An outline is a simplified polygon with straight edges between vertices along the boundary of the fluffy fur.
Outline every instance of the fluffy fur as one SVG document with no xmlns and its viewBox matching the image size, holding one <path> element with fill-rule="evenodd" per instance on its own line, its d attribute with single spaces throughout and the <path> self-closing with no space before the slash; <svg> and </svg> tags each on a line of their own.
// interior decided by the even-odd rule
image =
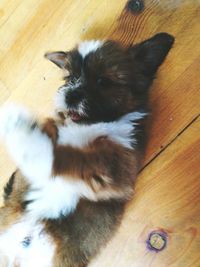
<svg viewBox="0 0 200 267">
<path fill-rule="evenodd" d="M 13 175 L 5 189 L 5 205 L 0 211 L 0 262 L 7 267 L 31 267 L 36 265 L 46 267 L 85 267 L 90 260 L 109 239 L 119 223 L 122 215 L 125 203 L 133 195 L 133 185 L 139 168 L 145 142 L 144 122 L 147 114 L 148 89 L 152 82 L 159 66 L 163 61 L 173 43 L 173 37 L 165 33 L 161 33 L 137 45 L 126 48 L 113 41 L 89 41 L 81 44 L 73 50 L 68 52 L 54 52 L 46 54 L 47 58 L 63 69 L 65 77 L 65 84 L 57 91 L 56 102 L 57 119 L 47 119 L 43 124 L 39 124 L 35 118 L 23 108 L 14 106 L 7 106 L 2 109 L 0 117 L 1 124 L 0 133 L 4 140 L 11 155 L 18 165 L 20 170 Z M 15 241 L 10 248 L 11 236 Z"/>
<path fill-rule="evenodd" d="M 1 125 L 1 135 L 5 138 L 7 146 L 12 157 L 16 162 L 22 172 L 27 178 L 31 186 L 31 190 L 27 195 L 25 200 L 32 202 L 28 206 L 27 210 L 35 215 L 38 214 L 38 218 L 58 218 L 60 214 L 66 215 L 75 209 L 78 202 L 81 197 L 96 201 L 100 199 L 104 200 L 113 196 L 113 198 L 124 198 L 130 196 L 124 194 L 119 186 L 114 184 L 114 175 L 109 173 L 101 163 L 102 159 L 90 166 L 95 159 L 95 155 L 99 157 L 100 150 L 94 149 L 103 143 L 111 145 L 121 152 L 121 157 L 123 160 L 123 154 L 129 154 L 131 148 L 131 141 L 134 141 L 133 132 L 135 124 L 131 122 L 143 118 L 146 114 L 134 112 L 124 116 L 118 121 L 107 123 L 97 123 L 90 125 L 59 126 L 55 121 L 47 121 L 44 125 L 40 127 L 35 120 L 27 111 L 20 107 L 10 105 L 2 108 L 0 117 Z M 53 126 L 57 134 L 57 139 L 52 140 L 51 136 L 52 132 L 46 132 L 45 130 L 49 129 Z M 84 161 L 84 166 L 82 165 L 83 157 L 88 159 L 88 163 Z M 102 183 L 107 183 L 107 187 L 97 186 Z M 55 199 L 50 198 L 55 190 Z M 127 182 L 128 180 L 131 173 L 127 175 Z M 106 191 L 109 186 L 110 194 Z M 127 192 L 132 191 L 127 187 Z M 81 164 L 81 170 L 77 164 Z M 124 155 L 124 158 L 128 156 Z"/>
</svg>

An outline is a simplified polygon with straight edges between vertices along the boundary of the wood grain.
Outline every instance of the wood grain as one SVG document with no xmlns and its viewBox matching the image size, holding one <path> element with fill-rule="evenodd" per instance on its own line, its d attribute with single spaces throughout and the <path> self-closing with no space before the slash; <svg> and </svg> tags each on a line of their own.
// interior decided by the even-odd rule
<svg viewBox="0 0 200 267">
<path fill-rule="evenodd" d="M 127 266 L 132 267 L 149 267 L 153 266 L 164 267 L 187 267 L 191 266 L 196 267 L 200 267 L 200 259 L 199 255 L 200 245 L 200 193 L 199 195 L 200 181 L 199 165 L 200 159 L 200 139 L 199 135 L 200 127 L 200 117 L 182 134 L 156 159 L 141 173 L 137 183 L 135 197 L 129 205 L 123 222 L 115 238 L 111 241 L 91 267 L 115 267 L 113 266 L 123 267 Z M 168 242 L 166 248 L 158 254 L 147 249 L 146 241 L 150 233 L 155 230 L 162 230 L 168 235 Z"/>
<path fill-rule="evenodd" d="M 45 0 L 0 0 L 0 105 L 9 100 L 25 104 L 41 116 L 51 113 L 53 106 L 53 96 L 57 87 L 61 84 L 61 74 L 58 69 L 43 58 L 44 52 L 52 50 L 68 50 L 81 40 L 95 38 L 110 38 L 118 40 L 125 44 L 141 41 L 160 31 L 166 31 L 174 35 L 176 39 L 174 46 L 160 70 L 151 91 L 151 100 L 152 117 L 149 123 L 149 139 L 144 164 L 144 168 L 138 180 L 135 197 L 128 207 L 125 218 L 117 235 L 99 257 L 91 266 L 111 267 L 115 266 L 138 267 L 200 267 L 200 211 L 199 206 L 200 196 L 199 192 L 200 182 L 199 153 L 199 119 L 195 120 L 200 112 L 200 36 L 199 32 L 200 18 L 200 0 L 145 0 L 145 10 L 137 15 L 126 9 L 126 0 L 111 1 L 105 0 L 59 0 L 55 1 Z M 156 229 L 163 229 L 167 234 L 169 239 L 165 250 L 156 254 L 146 250 L 146 240 L 150 232 Z M 1 143 L 0 150 L 0 189 L 13 171 L 15 167 Z"/>
</svg>

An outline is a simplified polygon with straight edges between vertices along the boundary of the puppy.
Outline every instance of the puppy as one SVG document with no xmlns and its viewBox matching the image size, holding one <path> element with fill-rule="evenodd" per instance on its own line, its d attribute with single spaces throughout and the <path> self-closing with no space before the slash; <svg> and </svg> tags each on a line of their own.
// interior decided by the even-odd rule
<svg viewBox="0 0 200 267">
<path fill-rule="evenodd" d="M 13 175 L 5 188 L 5 205 L 0 211 L 0 262 L 5 266 L 30 267 L 34 266 L 43 267 L 82 267 L 87 266 L 89 262 L 109 239 L 119 223 L 123 213 L 124 205 L 133 193 L 133 185 L 139 168 L 145 141 L 144 121 L 147 113 L 148 91 L 158 68 L 164 60 L 174 41 L 173 37 L 165 33 L 160 33 L 142 43 L 126 48 L 113 41 L 88 41 L 82 43 L 70 52 L 59 52 L 47 53 L 46 57 L 63 69 L 66 83 L 58 90 L 56 97 L 56 110 L 58 115 L 58 119 L 49 119 L 41 125 L 29 112 L 20 107 L 8 106 L 2 109 L 0 119 L 1 123 L 0 132 L 6 144 L 11 155 L 16 162 L 20 170 Z"/>
</svg>

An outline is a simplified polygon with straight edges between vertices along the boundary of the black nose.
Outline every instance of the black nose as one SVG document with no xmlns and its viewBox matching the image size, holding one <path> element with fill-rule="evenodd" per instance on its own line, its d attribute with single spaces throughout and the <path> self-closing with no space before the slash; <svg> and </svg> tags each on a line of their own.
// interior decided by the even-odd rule
<svg viewBox="0 0 200 267">
<path fill-rule="evenodd" d="M 82 99 L 83 101 L 84 94 L 82 90 L 80 89 L 76 89 L 68 91 L 65 97 L 66 103 L 69 105 L 73 105 L 78 104 Z"/>
</svg>

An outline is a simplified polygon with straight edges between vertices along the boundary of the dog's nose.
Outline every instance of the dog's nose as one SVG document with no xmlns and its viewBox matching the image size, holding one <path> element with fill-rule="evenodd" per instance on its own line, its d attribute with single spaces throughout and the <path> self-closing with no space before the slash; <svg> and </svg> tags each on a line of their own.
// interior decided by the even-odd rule
<svg viewBox="0 0 200 267">
<path fill-rule="evenodd" d="M 66 94 L 65 99 L 67 104 L 69 105 L 73 105 L 78 103 L 83 99 L 84 95 L 82 90 L 80 89 L 77 89 L 70 91 Z"/>
</svg>

